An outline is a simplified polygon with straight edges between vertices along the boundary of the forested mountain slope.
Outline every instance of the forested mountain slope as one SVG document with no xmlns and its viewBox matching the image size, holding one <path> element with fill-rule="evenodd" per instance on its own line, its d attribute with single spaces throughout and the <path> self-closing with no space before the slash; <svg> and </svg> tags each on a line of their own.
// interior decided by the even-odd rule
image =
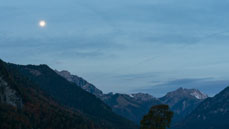
<svg viewBox="0 0 229 129">
<path fill-rule="evenodd" d="M 18 71 L 9 68 L 7 64 L 0 60 L 0 129 L 58 129 L 100 129 L 101 127 L 81 113 L 77 111 L 74 112 L 67 108 L 62 107 L 58 104 L 50 97 L 37 88 L 35 84 L 34 84 L 24 77 L 19 74 Z"/>
<path fill-rule="evenodd" d="M 20 71 L 18 72 L 27 78 L 32 82 L 36 84 L 36 86 L 49 95 L 60 104 L 73 109 L 74 110 L 78 110 L 85 114 L 88 117 L 94 122 L 100 125 L 101 127 L 106 128 L 113 129 L 111 128 L 118 129 L 133 129 L 138 127 L 130 121 L 120 116 L 119 116 L 112 112 L 111 108 L 108 106 L 98 98 L 95 96 L 85 91 L 79 87 L 75 84 L 68 81 L 59 75 L 53 70 L 46 65 L 38 65 L 40 66 L 30 65 L 24 66 L 22 65 L 8 64 L 9 68 L 13 70 Z"/>
</svg>

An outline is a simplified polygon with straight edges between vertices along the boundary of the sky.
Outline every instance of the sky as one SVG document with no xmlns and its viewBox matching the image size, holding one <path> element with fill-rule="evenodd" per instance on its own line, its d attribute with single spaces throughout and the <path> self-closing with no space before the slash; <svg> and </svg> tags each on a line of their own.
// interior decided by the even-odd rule
<svg viewBox="0 0 229 129">
<path fill-rule="evenodd" d="M 129 93 L 142 92 L 149 93 L 155 96 L 162 96 L 167 92 L 181 87 L 188 88 L 196 88 L 211 96 L 219 92 L 229 84 L 229 60 L 228 56 L 229 40 L 229 0 L 192 0 L 188 1 L 180 0 L 95 0 L 10 0 L 0 0 L 0 58 L 5 61 L 20 64 L 48 64 L 52 69 L 63 70 L 67 70 L 74 74 L 84 78 L 106 93 L 111 92 Z M 42 28 L 37 25 L 41 19 L 47 21 L 47 26 Z"/>
</svg>

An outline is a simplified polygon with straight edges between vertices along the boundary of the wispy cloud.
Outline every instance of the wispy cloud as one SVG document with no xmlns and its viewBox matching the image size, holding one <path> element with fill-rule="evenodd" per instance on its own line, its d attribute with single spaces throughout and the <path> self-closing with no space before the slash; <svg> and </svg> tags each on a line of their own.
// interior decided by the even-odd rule
<svg viewBox="0 0 229 129">
<path fill-rule="evenodd" d="M 126 74 L 122 75 L 114 76 L 114 78 L 125 80 L 130 81 L 134 80 L 147 79 L 151 79 L 157 76 L 159 73 L 154 72 L 156 73 L 152 72 L 150 73 L 145 73 L 131 74 Z"/>
</svg>

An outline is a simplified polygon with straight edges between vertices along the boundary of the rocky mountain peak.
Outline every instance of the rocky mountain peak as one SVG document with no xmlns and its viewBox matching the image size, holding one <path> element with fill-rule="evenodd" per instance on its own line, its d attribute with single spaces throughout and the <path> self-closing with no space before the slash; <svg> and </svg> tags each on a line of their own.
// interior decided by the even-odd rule
<svg viewBox="0 0 229 129">
<path fill-rule="evenodd" d="M 167 93 L 167 95 L 165 96 L 170 97 L 189 97 L 187 98 L 195 97 L 197 99 L 202 99 L 200 100 L 205 99 L 208 97 L 206 94 L 205 94 L 196 89 L 190 89 L 182 88 L 183 87 L 177 89 L 177 90 Z"/>
<path fill-rule="evenodd" d="M 213 97 L 208 97 L 210 98 L 206 99 L 196 107 L 194 111 L 189 114 L 185 119 L 177 124 L 176 125 L 174 128 L 177 129 L 219 129 L 228 129 L 229 113 L 229 86 L 222 91 Z"/>
<path fill-rule="evenodd" d="M 58 72 L 60 71 L 55 70 L 55 72 L 67 80 L 71 82 L 76 84 L 76 85 L 81 87 L 83 89 L 90 93 L 96 95 L 94 96 L 101 97 L 103 94 L 103 92 L 95 87 L 94 85 L 88 82 L 82 78 L 75 75 L 73 75 L 69 72 L 65 70 Z"/>
<path fill-rule="evenodd" d="M 130 96 L 138 100 L 144 101 L 148 101 L 153 99 L 157 99 L 156 98 L 149 94 L 143 93 L 134 93 L 136 94 L 131 94 Z"/>
<path fill-rule="evenodd" d="M 164 103 L 169 105 L 174 112 L 175 113 L 174 120 L 174 121 L 178 121 L 184 118 L 193 111 L 196 107 L 198 105 L 204 100 L 207 98 L 207 95 L 204 94 L 199 91 L 200 90 L 194 89 L 179 88 L 176 90 L 168 93 L 163 97 L 159 99 Z"/>
<path fill-rule="evenodd" d="M 198 99 L 205 99 L 209 97 L 205 94 L 204 94 L 198 90 L 197 91 L 196 89 L 192 91 L 191 94 L 193 96 L 197 98 Z"/>
<path fill-rule="evenodd" d="M 57 73 L 66 79 L 71 82 L 73 82 L 73 78 L 70 72 L 65 70 L 58 72 L 60 71 L 55 70 L 56 74 Z"/>
</svg>

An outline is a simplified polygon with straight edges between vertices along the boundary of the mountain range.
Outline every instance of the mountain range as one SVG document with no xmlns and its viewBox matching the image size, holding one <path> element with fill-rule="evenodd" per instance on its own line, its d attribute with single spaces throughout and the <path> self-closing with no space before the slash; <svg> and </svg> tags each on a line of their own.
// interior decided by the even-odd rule
<svg viewBox="0 0 229 129">
<path fill-rule="evenodd" d="M 84 79 L 67 71 L 61 71 L 53 70 L 46 65 L 18 65 L 4 62 L 0 59 L 0 122 L 1 120 L 0 128 L 3 129 L 57 129 L 126 129 L 137 129 L 140 121 L 153 105 L 164 104 L 169 105 L 174 114 L 172 125 L 171 129 L 227 129 L 229 125 L 229 87 L 225 88 L 222 92 L 213 97 L 209 97 L 196 89 L 190 89 L 180 88 L 174 91 L 167 93 L 164 97 L 157 98 L 145 93 L 124 94 L 116 93 L 104 93 L 95 86 Z"/>
<path fill-rule="evenodd" d="M 99 98 L 112 108 L 113 111 L 118 114 L 128 119 L 133 121 L 137 124 L 139 124 L 142 118 L 149 110 L 153 105 L 164 104 L 168 104 L 174 112 L 173 124 L 183 119 L 197 107 L 202 101 L 208 97 L 208 96 L 200 92 L 199 90 L 195 89 L 186 89 L 180 88 L 172 92 L 167 93 L 164 97 L 158 98 L 154 97 L 151 95 L 143 93 L 129 94 L 112 93 L 104 94 L 101 90 L 97 89 L 94 85 L 88 82 L 82 78 L 75 75 L 71 75 L 71 73 L 65 70 L 63 71 L 58 71 L 56 70 L 57 73 L 69 81 L 74 83 L 81 87 L 83 89 L 93 94 Z"/>
<path fill-rule="evenodd" d="M 164 96 L 160 98 L 156 98 L 148 94 L 141 93 L 133 94 L 126 94 L 112 93 L 104 94 L 101 90 L 97 89 L 94 85 L 89 83 L 82 78 L 79 79 L 83 81 L 85 86 L 81 85 L 85 90 L 93 94 L 99 98 L 112 108 L 114 112 L 128 119 L 133 121 L 138 124 L 144 114 L 146 114 L 151 106 L 159 104 L 168 104 L 174 113 L 172 125 L 172 129 L 228 129 L 229 125 L 228 120 L 229 122 L 229 87 L 225 88 L 224 90 L 213 97 L 209 97 L 205 94 L 201 93 L 198 89 L 191 89 L 179 88 L 176 90 L 168 93 Z M 77 80 L 78 76 L 72 75 L 69 72 L 65 71 L 68 75 L 68 76 Z M 62 71 L 57 73 L 61 75 Z"/>
</svg>

